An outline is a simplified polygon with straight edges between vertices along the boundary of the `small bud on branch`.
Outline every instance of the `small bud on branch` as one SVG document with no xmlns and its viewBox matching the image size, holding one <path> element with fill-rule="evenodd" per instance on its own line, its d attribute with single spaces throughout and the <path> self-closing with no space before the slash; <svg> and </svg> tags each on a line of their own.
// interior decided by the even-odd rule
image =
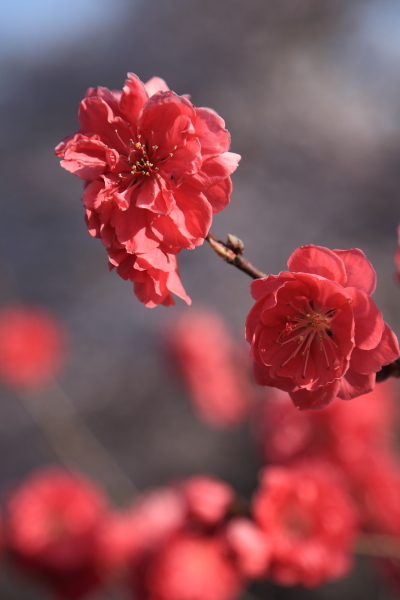
<svg viewBox="0 0 400 600">
<path fill-rule="evenodd" d="M 206 238 L 213 250 L 228 263 L 233 265 L 254 279 L 259 279 L 265 277 L 267 275 L 255 267 L 253 264 L 241 255 L 244 249 L 244 244 L 240 239 L 233 235 L 229 234 L 227 243 L 222 242 L 217 236 L 210 232 Z"/>
</svg>

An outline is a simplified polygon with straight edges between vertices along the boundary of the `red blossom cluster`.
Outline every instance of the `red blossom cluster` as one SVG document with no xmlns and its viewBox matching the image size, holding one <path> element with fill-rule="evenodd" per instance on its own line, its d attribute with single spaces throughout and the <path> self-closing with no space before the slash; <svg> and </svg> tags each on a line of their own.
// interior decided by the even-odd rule
<svg viewBox="0 0 400 600">
<path fill-rule="evenodd" d="M 338 398 L 324 409 L 315 411 L 297 411 L 287 393 L 275 388 L 267 394 L 257 394 L 255 387 L 247 390 L 249 402 L 248 414 L 261 460 L 270 465 L 261 475 L 261 484 L 252 502 L 254 521 L 260 529 L 268 533 L 271 542 L 268 577 L 280 584 L 314 586 L 344 574 L 350 567 L 347 532 L 354 532 L 354 528 L 366 534 L 397 536 L 400 548 L 400 467 L 394 443 L 397 414 L 394 383 L 390 380 L 376 386 L 372 392 L 348 402 Z M 207 367 L 217 391 L 230 373 L 229 390 L 236 385 L 236 360 L 224 351 L 226 340 L 234 347 L 235 342 L 229 337 L 222 319 L 215 314 L 209 316 L 210 331 L 203 311 L 201 318 L 202 327 L 198 327 L 198 314 L 193 314 L 193 327 L 189 315 L 185 315 L 171 331 L 178 333 L 171 342 L 181 350 L 174 355 L 188 380 L 189 393 L 202 398 L 209 411 L 219 415 L 218 395 L 213 393 L 203 375 Z M 185 342 L 193 336 L 196 352 L 187 353 Z M 227 363 L 218 381 L 220 359 Z M 215 358 L 215 370 L 211 370 L 213 357 L 217 357 L 220 349 L 222 357 Z M 214 330 L 221 334 L 217 343 L 212 334 Z M 197 381 L 197 388 L 191 384 L 191 380 Z M 242 369 L 248 367 L 244 358 Z"/>
<path fill-rule="evenodd" d="M 360 532 L 374 536 L 389 536 L 389 543 L 392 549 L 400 545 L 400 463 L 395 442 L 396 427 L 398 423 L 398 411 L 396 403 L 396 386 L 390 380 L 377 386 L 373 392 L 349 403 L 337 400 L 321 411 L 300 412 L 295 410 L 287 394 L 277 390 L 260 406 L 255 421 L 254 432 L 262 458 L 268 463 L 273 462 L 290 469 L 319 464 L 330 474 L 331 480 L 335 479 L 357 510 Z M 400 583 L 400 569 L 398 563 L 387 560 L 392 572 Z M 382 544 L 380 539 L 377 550 L 378 555 Z"/>
<path fill-rule="evenodd" d="M 273 468 L 263 470 L 260 487 L 254 495 L 249 514 L 229 485 L 214 477 L 201 475 L 144 493 L 122 512 L 111 509 L 104 492 L 81 475 L 54 468 L 48 468 L 32 474 L 10 495 L 5 516 L 4 545 L 15 568 L 44 585 L 60 600 L 80 600 L 95 592 L 113 586 L 125 591 L 126 597 L 144 600 L 234 600 L 252 579 L 269 578 L 286 584 L 299 583 L 312 586 L 346 573 L 351 563 L 351 554 L 356 528 L 355 513 L 348 499 L 329 477 L 317 469 Z"/>
<path fill-rule="evenodd" d="M 154 77 L 144 85 L 135 74 L 129 73 L 122 92 L 101 87 L 89 89 L 79 107 L 80 130 L 59 144 L 55 153 L 62 158 L 62 167 L 85 181 L 83 200 L 86 210 L 86 221 L 90 235 L 100 238 L 107 249 L 110 268 L 115 268 L 121 277 L 134 283 L 134 291 L 138 298 L 149 307 L 174 304 L 171 292 L 190 303 L 179 277 L 176 255 L 184 248 L 191 249 L 202 244 L 210 228 L 213 214 L 222 211 L 229 202 L 232 186 L 230 176 L 237 166 L 240 156 L 229 152 L 230 136 L 221 117 L 208 108 L 195 108 L 186 96 L 180 96 L 171 91 L 162 79 Z"/>
</svg>

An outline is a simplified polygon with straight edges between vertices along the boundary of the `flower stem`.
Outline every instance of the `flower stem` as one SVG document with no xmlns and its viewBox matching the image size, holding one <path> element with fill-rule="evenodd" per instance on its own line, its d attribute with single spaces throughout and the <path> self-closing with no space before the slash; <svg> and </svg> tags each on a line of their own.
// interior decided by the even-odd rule
<svg viewBox="0 0 400 600">
<path fill-rule="evenodd" d="M 387 535 L 373 535 L 363 534 L 358 537 L 354 550 L 355 554 L 370 556 L 377 558 L 382 558 L 400 561 L 400 538 Z"/>
<path fill-rule="evenodd" d="M 54 380 L 50 388 L 39 394 L 26 394 L 20 393 L 18 397 L 24 408 L 62 463 L 69 469 L 79 469 L 86 473 L 89 477 L 94 478 L 102 483 L 116 500 L 122 503 L 129 501 L 136 495 L 137 491 L 133 483 L 106 449 L 88 427 L 67 395 Z"/>
<path fill-rule="evenodd" d="M 242 244 L 237 245 L 236 247 L 231 243 L 229 243 L 230 239 L 228 236 L 228 243 L 223 242 L 210 231 L 206 238 L 213 250 L 223 259 L 248 275 L 254 279 L 266 277 L 266 274 L 258 269 L 248 260 L 242 256 L 243 248 Z"/>
</svg>

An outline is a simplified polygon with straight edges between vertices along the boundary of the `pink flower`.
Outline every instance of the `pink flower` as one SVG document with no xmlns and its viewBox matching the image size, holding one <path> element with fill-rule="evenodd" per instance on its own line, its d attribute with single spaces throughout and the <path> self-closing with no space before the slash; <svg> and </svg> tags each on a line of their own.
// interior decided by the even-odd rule
<svg viewBox="0 0 400 600">
<path fill-rule="evenodd" d="M 290 257 L 288 263 L 289 270 L 257 280 L 252 283 L 252 295 L 257 302 L 247 317 L 246 336 L 251 345 L 252 357 L 255 363 L 255 375 L 257 383 L 274 387 L 287 391 L 297 407 L 303 409 L 320 408 L 330 403 L 336 396 L 343 399 L 350 399 L 369 392 L 374 388 L 377 371 L 399 357 L 400 352 L 397 339 L 370 297 L 376 287 L 376 277 L 374 269 L 361 250 L 356 249 L 331 251 L 327 248 L 309 245 L 297 249 Z"/>
<path fill-rule="evenodd" d="M 205 525 L 214 525 L 222 521 L 226 514 L 234 499 L 234 491 L 228 484 L 216 478 L 204 475 L 199 475 L 190 478 L 183 482 L 181 489 L 187 504 L 188 516 Z"/>
<path fill-rule="evenodd" d="M 351 553 L 356 531 L 356 516 L 352 505 L 345 492 L 327 466 L 322 463 L 318 465 L 314 464 L 307 467 L 271 467 L 262 471 L 260 486 L 253 499 L 253 513 L 256 524 L 269 538 L 271 551 L 269 577 L 282 585 L 294 585 L 299 584 L 309 587 L 314 587 L 332 579 L 344 576 L 350 568 L 352 559 Z"/>
<path fill-rule="evenodd" d="M 65 333 L 54 317 L 44 310 L 28 306 L 22 307 L 16 305 L 3 308 L 0 312 L 0 378 L 9 385 L 21 390 L 34 389 L 45 386 L 58 371 L 64 359 L 65 347 Z"/>
<path fill-rule="evenodd" d="M 195 108 L 187 98 L 170 91 L 163 80 L 155 77 L 144 85 L 135 74 L 129 73 L 122 92 L 111 91 L 105 88 L 89 88 L 79 110 L 80 130 L 59 144 L 55 153 L 63 158 L 62 166 L 85 181 L 86 185 L 83 201 L 86 207 L 89 232 L 102 240 L 113 261 L 115 253 L 121 250 L 131 256 L 128 278 L 135 282 L 135 293 L 140 283 L 141 300 L 155 304 L 154 293 L 148 293 L 148 287 L 166 278 L 165 273 L 175 273 L 174 280 L 178 278 L 176 265 L 166 267 L 166 262 L 183 248 L 193 248 L 203 243 L 211 225 L 212 216 L 227 206 L 231 190 L 230 174 L 236 169 L 240 156 L 229 152 L 230 137 L 223 120 L 208 108 Z M 161 281 L 160 286 L 165 292 L 157 294 L 159 302 L 172 304 L 172 300 L 166 296 L 165 290 L 176 292 L 177 283 Z M 149 277 L 154 283 L 142 282 L 132 270 L 141 271 L 153 270 Z M 164 275 L 155 275 L 154 269 L 161 271 Z"/>
<path fill-rule="evenodd" d="M 54 468 L 48 468 L 33 474 L 19 487 L 11 497 L 8 506 L 8 543 L 15 561 L 23 570 L 47 584 L 59 598 L 67 600 L 76 600 L 84 597 L 88 592 L 101 584 L 101 578 L 96 567 L 96 548 L 101 523 L 106 513 L 106 499 L 102 493 L 83 477 Z"/>
<path fill-rule="evenodd" d="M 135 598 L 139 600 L 230 600 L 236 598 L 241 591 L 241 579 L 229 557 L 228 550 L 223 541 L 216 536 L 207 536 L 183 531 L 152 556 L 146 556 L 139 570 L 140 576 L 135 578 Z"/>
<path fill-rule="evenodd" d="M 241 517 L 232 519 L 227 525 L 226 530 L 226 539 L 232 553 L 233 553 L 237 567 L 245 579 L 250 579 L 259 578 L 266 575 L 270 560 L 271 552 L 271 543 L 268 537 L 254 522 L 247 518 Z"/>
<path fill-rule="evenodd" d="M 285 464 L 295 461 L 319 457 L 345 469 L 346 473 L 351 474 L 353 465 L 363 461 L 368 462 L 371 449 L 377 450 L 390 449 L 392 442 L 392 428 L 396 418 L 397 405 L 393 380 L 389 380 L 376 386 L 370 394 L 356 398 L 350 403 L 338 400 L 322 410 L 316 411 L 296 411 L 287 393 L 275 389 L 260 405 L 254 419 L 254 428 L 257 442 L 263 458 L 267 462 Z"/>
<path fill-rule="evenodd" d="M 254 397 L 254 389 L 250 384 L 248 359 L 237 342 L 231 337 L 221 316 L 208 310 L 191 311 L 183 314 L 173 322 L 167 331 L 167 342 L 187 386 L 193 404 L 198 415 L 209 424 L 219 427 L 232 427 L 242 422 L 250 411 Z"/>
</svg>

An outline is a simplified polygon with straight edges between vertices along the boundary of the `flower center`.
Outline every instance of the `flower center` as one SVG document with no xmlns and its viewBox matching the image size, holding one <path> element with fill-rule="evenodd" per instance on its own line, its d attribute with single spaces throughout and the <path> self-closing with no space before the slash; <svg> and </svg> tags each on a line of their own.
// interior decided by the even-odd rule
<svg viewBox="0 0 400 600">
<path fill-rule="evenodd" d="M 336 313 L 336 309 L 332 308 L 314 310 L 313 303 L 306 300 L 306 305 L 305 309 L 301 309 L 294 306 L 292 302 L 286 303 L 298 312 L 293 316 L 288 315 L 286 318 L 285 329 L 279 332 L 278 338 L 274 341 L 281 346 L 295 344 L 295 349 L 280 366 L 283 367 L 300 353 L 303 358 L 302 365 L 302 378 L 306 380 L 310 351 L 312 347 L 318 345 L 318 350 L 323 354 L 327 370 L 330 370 L 331 366 L 335 367 L 337 360 L 336 352 L 339 348 L 333 339 L 333 335 L 331 327 L 331 321 Z"/>
<path fill-rule="evenodd" d="M 123 171 L 118 174 L 119 179 L 124 179 L 127 177 L 134 178 L 133 183 L 137 183 L 137 176 L 145 176 L 147 177 L 154 176 L 158 179 L 162 179 L 158 172 L 160 168 L 156 165 L 162 164 L 174 155 L 177 146 L 174 146 L 166 156 L 161 156 L 158 152 L 159 146 L 148 142 L 142 142 L 142 137 L 139 132 L 137 135 L 137 141 L 130 139 L 128 144 L 124 144 L 126 151 L 126 160 L 129 171 Z M 151 137 L 154 135 L 154 131 L 150 131 Z M 115 131 L 118 136 L 118 130 Z"/>
</svg>

